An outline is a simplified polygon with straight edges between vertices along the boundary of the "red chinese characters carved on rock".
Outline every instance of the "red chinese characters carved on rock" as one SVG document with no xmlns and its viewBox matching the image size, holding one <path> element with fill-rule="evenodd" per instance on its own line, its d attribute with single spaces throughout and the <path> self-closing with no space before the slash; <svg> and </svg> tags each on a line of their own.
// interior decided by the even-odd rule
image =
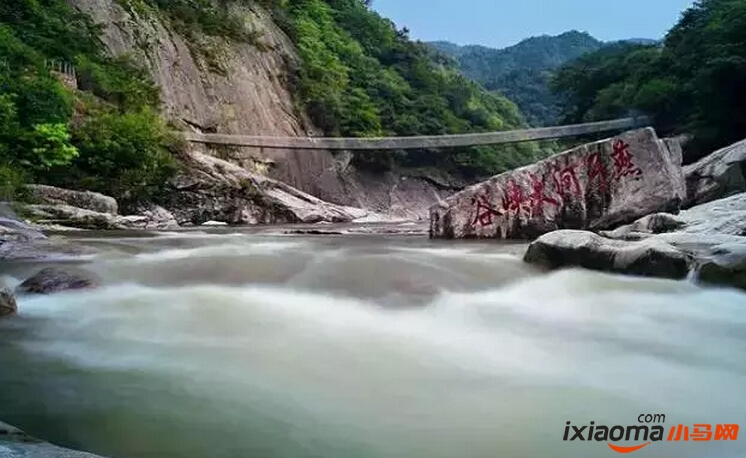
<svg viewBox="0 0 746 458">
<path fill-rule="evenodd" d="M 508 183 L 507 189 L 502 199 L 502 209 L 507 212 L 520 212 L 522 206 L 525 201 L 523 190 L 519 185 L 512 180 L 511 179 Z"/>
<path fill-rule="evenodd" d="M 499 216 L 502 214 L 493 208 L 486 196 L 478 196 L 472 199 L 472 204 L 476 206 L 476 214 L 472 223 L 473 226 L 479 224 L 482 226 L 488 226 L 493 224 L 493 216 Z"/>
<path fill-rule="evenodd" d="M 528 197 L 528 201 L 531 210 L 534 215 L 543 213 L 543 209 L 544 203 L 548 203 L 557 206 L 561 205 L 560 201 L 552 197 L 546 195 L 545 190 L 545 184 L 542 178 L 533 174 L 530 174 L 532 188 L 532 192 Z"/>
<path fill-rule="evenodd" d="M 563 167 L 555 166 L 556 168 L 552 175 L 556 191 L 563 199 L 571 196 L 581 194 L 581 188 L 575 169 L 575 165 L 568 164 Z"/>
<path fill-rule="evenodd" d="M 640 168 L 635 166 L 633 162 L 633 157 L 629 150 L 629 145 L 621 140 L 616 140 L 613 145 L 613 152 L 611 156 L 614 162 L 614 179 L 618 180 L 623 177 L 631 176 L 638 177 L 642 176 L 643 172 Z"/>
<path fill-rule="evenodd" d="M 601 161 L 600 153 L 595 152 L 586 157 L 585 162 L 588 180 L 588 188 L 592 187 L 594 183 L 598 183 L 598 188 L 603 191 L 608 187 L 608 173 L 604 165 Z"/>
</svg>

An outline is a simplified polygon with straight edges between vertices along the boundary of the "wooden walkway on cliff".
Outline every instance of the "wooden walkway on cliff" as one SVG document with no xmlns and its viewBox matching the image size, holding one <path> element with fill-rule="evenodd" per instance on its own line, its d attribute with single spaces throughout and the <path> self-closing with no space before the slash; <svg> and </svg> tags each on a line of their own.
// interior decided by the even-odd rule
<svg viewBox="0 0 746 458">
<path fill-rule="evenodd" d="M 630 117 L 606 121 L 560 126 L 496 132 L 450 135 L 370 138 L 316 137 L 272 137 L 223 134 L 210 134 L 190 132 L 180 132 L 187 141 L 195 143 L 261 148 L 311 150 L 394 150 L 447 148 L 486 145 L 493 145 L 563 138 L 605 132 L 628 130 L 648 126 L 651 120 L 647 117 Z"/>
</svg>

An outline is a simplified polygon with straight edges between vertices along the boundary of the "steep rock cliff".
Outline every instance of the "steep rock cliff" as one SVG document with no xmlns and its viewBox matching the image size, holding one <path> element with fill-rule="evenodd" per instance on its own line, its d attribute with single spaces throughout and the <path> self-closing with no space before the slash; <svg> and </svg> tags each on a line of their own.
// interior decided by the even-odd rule
<svg viewBox="0 0 746 458">
<path fill-rule="evenodd" d="M 176 128 L 225 133 L 272 136 L 298 136 L 319 134 L 294 104 L 287 80 L 288 66 L 298 59 L 292 43 L 260 5 L 231 4 L 235 14 L 245 19 L 245 26 L 258 37 L 255 43 L 239 42 L 225 38 L 194 34 L 187 38 L 179 34 L 167 18 L 157 10 L 125 8 L 116 0 L 68 0 L 71 5 L 88 15 L 103 28 L 102 39 L 113 56 L 129 55 L 148 69 L 161 90 L 164 114 Z M 392 174 L 382 177 L 361 174 L 326 151 L 304 151 L 242 148 L 205 151 L 237 164 L 252 172 L 267 175 L 329 202 L 387 212 L 392 209 L 399 216 L 423 216 L 428 206 L 450 191 L 445 187 L 434 186 L 431 181 L 415 178 L 406 179 Z"/>
</svg>

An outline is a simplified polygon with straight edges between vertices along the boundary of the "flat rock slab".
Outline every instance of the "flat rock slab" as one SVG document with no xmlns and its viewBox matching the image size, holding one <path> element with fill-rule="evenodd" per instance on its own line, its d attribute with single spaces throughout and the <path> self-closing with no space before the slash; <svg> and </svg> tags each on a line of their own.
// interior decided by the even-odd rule
<svg viewBox="0 0 746 458">
<path fill-rule="evenodd" d="M 686 188 L 677 155 L 668 150 L 667 143 L 658 139 L 652 127 L 624 133 L 613 138 L 581 146 L 525 167 L 498 175 L 489 180 L 470 187 L 432 207 L 430 211 L 430 237 L 435 238 L 471 238 L 532 239 L 559 229 L 586 229 L 599 230 L 631 222 L 647 214 L 664 211 L 677 212 L 686 195 Z"/>
<path fill-rule="evenodd" d="M 116 200 L 112 197 L 104 195 L 99 193 L 87 191 L 76 191 L 44 185 L 28 185 L 27 190 L 35 200 L 48 205 L 66 205 L 96 212 L 114 215 L 118 214 L 118 205 Z"/>
</svg>

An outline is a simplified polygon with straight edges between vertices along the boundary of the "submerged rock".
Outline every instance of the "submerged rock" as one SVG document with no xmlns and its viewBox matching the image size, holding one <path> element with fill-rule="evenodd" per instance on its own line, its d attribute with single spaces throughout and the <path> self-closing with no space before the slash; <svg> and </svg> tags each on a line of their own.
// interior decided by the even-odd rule
<svg viewBox="0 0 746 458">
<path fill-rule="evenodd" d="M 630 222 L 647 214 L 664 211 L 677 212 L 685 196 L 685 185 L 677 155 L 671 152 L 667 143 L 658 139 L 652 127 L 625 133 L 613 138 L 581 146 L 525 167 L 498 175 L 485 182 L 472 186 L 431 208 L 430 217 L 430 235 L 434 238 L 476 238 L 531 239 L 558 229 L 584 229 L 599 230 Z"/>
<path fill-rule="evenodd" d="M 15 314 L 17 311 L 17 305 L 16 300 L 12 292 L 7 288 L 2 288 L 0 291 L 0 318 L 11 315 Z"/>
<path fill-rule="evenodd" d="M 68 290 L 90 289 L 96 286 L 98 282 L 94 278 L 93 274 L 82 269 L 67 266 L 63 267 L 53 267 L 45 268 L 26 280 L 18 286 L 17 290 L 19 293 L 38 294 L 51 294 Z"/>
</svg>

